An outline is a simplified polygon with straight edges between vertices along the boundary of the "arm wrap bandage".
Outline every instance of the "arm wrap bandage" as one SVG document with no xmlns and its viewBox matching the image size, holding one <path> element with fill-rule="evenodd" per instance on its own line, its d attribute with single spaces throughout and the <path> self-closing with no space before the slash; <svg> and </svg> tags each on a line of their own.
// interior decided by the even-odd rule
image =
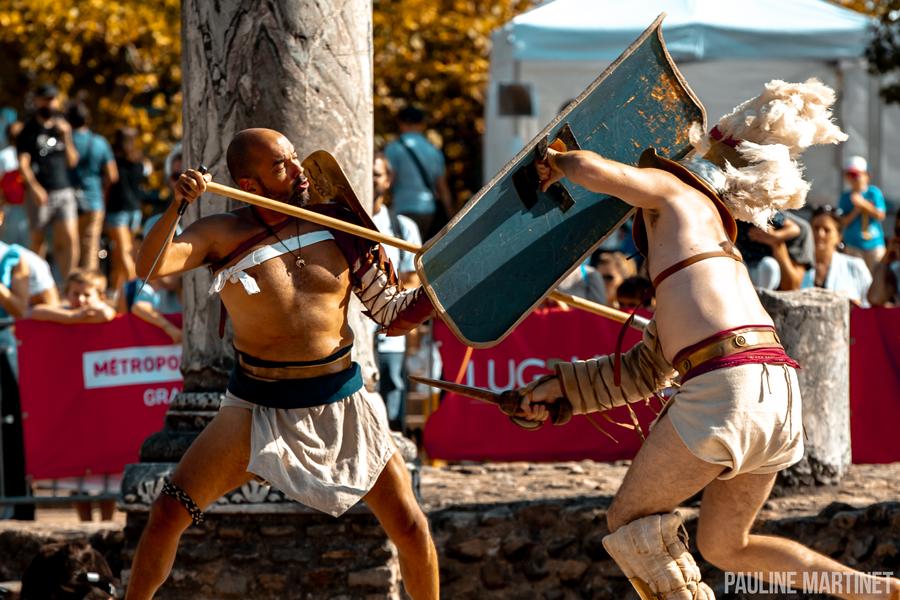
<svg viewBox="0 0 900 600">
<path fill-rule="evenodd" d="M 677 374 L 671 364 L 664 358 L 658 338 L 655 321 L 651 320 L 644 331 L 642 341 L 621 355 L 621 386 L 614 385 L 614 355 L 607 355 L 594 359 L 557 364 L 556 371 L 565 395 L 571 402 L 574 414 L 604 411 L 648 398 L 670 385 L 672 380 Z"/>
<path fill-rule="evenodd" d="M 401 335 L 413 329 L 432 316 L 433 308 L 423 287 L 405 291 L 399 282 L 396 272 L 383 247 L 377 242 L 355 236 L 339 230 L 330 230 L 336 243 L 349 264 L 352 289 L 365 307 L 367 315 L 381 327 L 381 331 L 388 335 Z M 359 225 L 365 225 L 354 213 L 342 205 L 314 205 L 316 211 Z"/>
<path fill-rule="evenodd" d="M 360 277 L 358 285 L 354 285 L 354 291 L 366 309 L 368 315 L 381 326 L 387 335 L 397 335 L 407 332 L 431 316 L 433 309 L 423 288 L 419 287 L 413 290 L 404 290 L 396 280 L 392 269 L 381 269 L 376 261 Z"/>
<path fill-rule="evenodd" d="M 643 598 L 662 600 L 715 600 L 714 592 L 701 580 L 700 571 L 687 546 L 687 535 L 681 518 L 676 512 L 646 516 L 631 522 L 603 538 L 602 544 Z"/>
</svg>

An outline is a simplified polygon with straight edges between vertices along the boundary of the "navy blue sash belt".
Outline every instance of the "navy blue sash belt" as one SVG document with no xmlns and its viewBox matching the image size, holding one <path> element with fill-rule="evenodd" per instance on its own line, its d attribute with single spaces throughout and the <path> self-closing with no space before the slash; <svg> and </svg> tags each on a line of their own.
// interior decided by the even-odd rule
<svg viewBox="0 0 900 600">
<path fill-rule="evenodd" d="M 325 405 L 339 401 L 359 391 L 363 386 L 360 366 L 355 362 L 348 368 L 339 372 L 306 379 L 288 379 L 270 380 L 257 378 L 245 372 L 237 365 L 231 372 L 227 388 L 233 395 L 243 400 L 266 407 L 283 409 L 306 408 Z"/>
</svg>

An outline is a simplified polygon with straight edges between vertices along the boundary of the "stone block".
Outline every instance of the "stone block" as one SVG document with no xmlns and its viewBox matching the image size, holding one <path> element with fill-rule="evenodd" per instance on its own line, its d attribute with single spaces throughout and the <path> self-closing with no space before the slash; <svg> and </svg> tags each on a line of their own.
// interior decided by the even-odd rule
<svg viewBox="0 0 900 600">
<path fill-rule="evenodd" d="M 531 540 L 518 531 L 513 531 L 501 542 L 501 552 L 506 558 L 512 561 L 516 561 L 521 560 L 529 556 L 535 545 Z"/>
<path fill-rule="evenodd" d="M 339 579 L 343 579 L 343 573 L 340 569 L 328 567 L 321 567 L 304 570 L 302 578 L 305 584 L 311 589 L 333 589 L 336 585 Z"/>
<path fill-rule="evenodd" d="M 474 562 L 480 560 L 486 556 L 488 552 L 488 541 L 478 538 L 473 538 L 447 546 L 447 552 L 448 556 L 466 562 Z"/>
<path fill-rule="evenodd" d="M 345 530 L 345 524 L 336 521 L 332 524 L 324 525 L 316 525 L 306 526 L 305 533 L 306 536 L 315 538 L 320 537 L 327 537 L 344 534 Z"/>
<path fill-rule="evenodd" d="M 521 568 L 522 572 L 529 581 L 538 581 L 547 577 L 550 573 L 546 551 L 543 547 L 538 546 L 533 549 L 528 559 L 522 563 Z"/>
<path fill-rule="evenodd" d="M 296 527 L 288 525 L 273 526 L 264 526 L 260 527 L 260 533 L 264 536 L 270 537 L 291 536 L 296 536 L 298 532 Z"/>
<path fill-rule="evenodd" d="M 386 566 L 372 568 L 348 573 L 348 585 L 352 587 L 361 587 L 390 588 L 394 583 L 394 573 L 392 569 Z"/>
<path fill-rule="evenodd" d="M 588 563 L 582 560 L 565 560 L 560 562 L 556 566 L 556 571 L 560 581 L 566 584 L 574 584 L 581 580 L 582 577 L 589 567 Z"/>
<path fill-rule="evenodd" d="M 831 525 L 837 529 L 846 531 L 854 527 L 862 514 L 861 511 L 857 511 L 842 511 L 835 514 L 831 519 Z"/>
<path fill-rule="evenodd" d="M 512 569 L 510 565 L 504 561 L 495 560 L 485 561 L 480 570 L 480 578 L 485 588 L 489 590 L 498 590 L 507 587 L 510 581 L 512 581 L 513 575 Z"/>
<path fill-rule="evenodd" d="M 261 587 L 267 591 L 278 592 L 282 592 L 286 589 L 288 580 L 287 576 L 280 574 L 263 573 L 258 576 L 258 580 Z"/>
<path fill-rule="evenodd" d="M 215 591 L 223 597 L 233 597 L 246 598 L 249 584 L 247 576 L 234 571 L 229 571 L 222 574 L 215 583 Z"/>
</svg>

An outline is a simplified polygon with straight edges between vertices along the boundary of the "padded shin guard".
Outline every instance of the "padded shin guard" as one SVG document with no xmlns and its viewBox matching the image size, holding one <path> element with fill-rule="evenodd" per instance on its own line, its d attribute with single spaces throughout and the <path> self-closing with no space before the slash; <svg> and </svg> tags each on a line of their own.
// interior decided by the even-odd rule
<svg viewBox="0 0 900 600">
<path fill-rule="evenodd" d="M 658 338 L 655 321 L 651 320 L 645 329 L 642 341 L 621 356 L 621 386 L 614 385 L 613 355 L 608 355 L 595 359 L 557 364 L 556 370 L 565 395 L 571 402 L 574 415 L 607 410 L 648 398 L 670 385 L 672 380 L 677 374 L 671 364 L 664 358 Z"/>
<path fill-rule="evenodd" d="M 687 547 L 687 536 L 681 517 L 676 513 L 658 514 L 635 520 L 603 538 L 602 544 L 644 599 L 648 586 L 654 600 L 716 600 L 712 590 L 701 581 L 699 569 Z"/>
</svg>

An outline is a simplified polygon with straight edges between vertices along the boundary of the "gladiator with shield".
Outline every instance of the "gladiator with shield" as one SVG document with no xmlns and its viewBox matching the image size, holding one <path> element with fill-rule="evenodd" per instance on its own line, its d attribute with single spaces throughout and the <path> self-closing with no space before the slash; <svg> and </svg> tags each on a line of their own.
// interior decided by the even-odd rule
<svg viewBox="0 0 900 600">
<path fill-rule="evenodd" d="M 549 417 L 548 405 L 567 403 L 575 415 L 605 410 L 647 398 L 679 380 L 679 385 L 632 463 L 607 513 L 610 533 L 602 542 L 644 599 L 713 599 L 687 547 L 682 521 L 674 508 L 697 493 L 703 491 L 697 534 L 697 548 L 708 561 L 726 571 L 752 573 L 765 578 L 777 573 L 796 572 L 798 581 L 829 582 L 837 574 L 848 582 L 839 598 L 898 598 L 900 581 L 859 573 L 791 540 L 751 533 L 751 528 L 774 483 L 777 472 L 801 460 L 804 452 L 800 395 L 796 370 L 799 365 L 785 353 L 771 319 L 760 303 L 735 244 L 735 217 L 765 227 L 776 210 L 800 208 L 809 187 L 796 160 L 810 145 L 841 142 L 847 137 L 830 121 L 834 92 L 814 79 L 797 85 L 776 80 L 766 84 L 763 94 L 738 106 L 707 134 L 698 125 L 691 130 L 692 153 L 677 162 L 661 157 L 650 147 L 635 167 L 590 152 L 549 150 L 536 167 L 544 189 L 562 179 L 595 192 L 613 195 L 637 209 L 633 239 L 646 258 L 656 292 L 656 312 L 640 343 L 627 352 L 556 365 L 556 373 L 522 390 L 521 412 L 538 422 Z"/>
</svg>

